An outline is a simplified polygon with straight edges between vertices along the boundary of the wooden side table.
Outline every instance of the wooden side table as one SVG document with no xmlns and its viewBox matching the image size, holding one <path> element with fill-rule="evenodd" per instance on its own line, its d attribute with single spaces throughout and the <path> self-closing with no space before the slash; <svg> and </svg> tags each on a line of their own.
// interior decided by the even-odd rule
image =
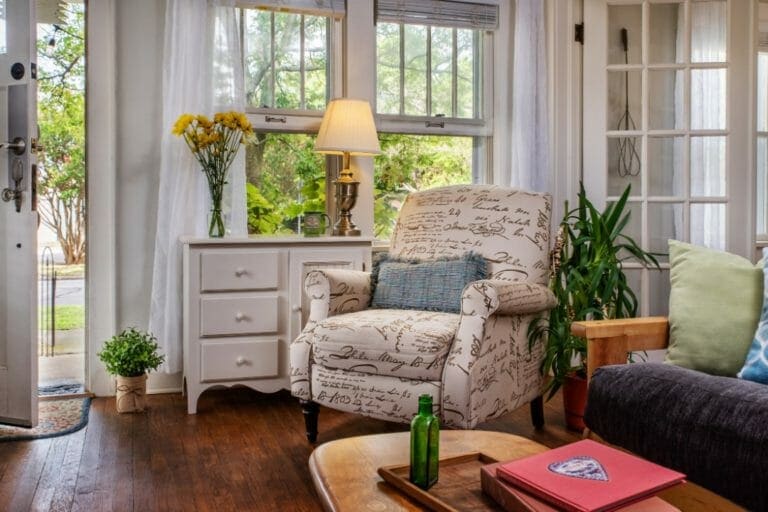
<svg viewBox="0 0 768 512">
<path fill-rule="evenodd" d="M 329 442 L 319 446 L 310 456 L 309 467 L 319 497 L 325 510 L 330 512 L 359 511 L 418 511 L 424 509 L 383 481 L 376 472 L 379 467 L 407 463 L 409 456 L 409 432 L 355 437 Z M 440 448 L 442 458 L 472 452 L 482 452 L 500 461 L 524 457 L 548 450 L 545 446 L 519 436 L 499 432 L 485 431 L 457 431 L 441 431 Z M 691 483 L 687 483 L 658 494 L 662 498 L 684 511 L 709 512 L 728 512 L 744 510 L 727 500 Z"/>
</svg>

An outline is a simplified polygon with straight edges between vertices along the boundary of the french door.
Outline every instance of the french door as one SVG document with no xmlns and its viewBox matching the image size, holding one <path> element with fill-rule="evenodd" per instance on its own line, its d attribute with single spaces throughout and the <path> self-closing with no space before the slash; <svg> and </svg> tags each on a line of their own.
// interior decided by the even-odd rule
<svg viewBox="0 0 768 512">
<path fill-rule="evenodd" d="M 0 0 L 0 190 L 2 199 L 0 203 L 0 422 L 32 427 L 37 424 L 37 290 L 36 245 L 37 215 L 34 202 L 36 116 L 35 19 L 35 0 Z"/>
<path fill-rule="evenodd" d="M 584 93 L 584 181 L 588 196 L 600 206 L 616 200 L 628 185 L 632 187 L 628 206 L 632 216 L 626 232 L 647 251 L 657 253 L 664 271 L 648 270 L 629 264 L 628 276 L 640 300 L 642 315 L 667 314 L 669 287 L 667 239 L 676 239 L 752 257 L 751 184 L 753 177 L 749 125 L 751 103 L 749 86 L 753 3 L 749 0 L 585 0 Z"/>
</svg>

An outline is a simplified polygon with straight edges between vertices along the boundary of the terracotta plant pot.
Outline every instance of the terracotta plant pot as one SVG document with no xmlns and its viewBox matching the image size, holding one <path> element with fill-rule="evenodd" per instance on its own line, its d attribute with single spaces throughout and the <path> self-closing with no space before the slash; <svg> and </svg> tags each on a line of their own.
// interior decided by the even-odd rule
<svg viewBox="0 0 768 512">
<path fill-rule="evenodd" d="M 586 428 L 583 419 L 586 405 L 587 395 L 587 379 L 573 374 L 572 374 L 566 377 L 563 386 L 563 401 L 565 413 L 566 425 L 569 430 L 581 432 Z"/>
<path fill-rule="evenodd" d="M 116 403 L 118 413 L 143 412 L 145 408 L 145 399 L 147 375 L 145 374 L 140 376 L 132 377 L 116 376 Z"/>
</svg>

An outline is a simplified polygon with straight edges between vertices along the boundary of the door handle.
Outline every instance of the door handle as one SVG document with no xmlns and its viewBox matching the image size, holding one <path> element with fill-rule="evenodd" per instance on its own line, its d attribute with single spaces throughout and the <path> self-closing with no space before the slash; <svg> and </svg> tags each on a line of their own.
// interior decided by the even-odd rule
<svg viewBox="0 0 768 512">
<path fill-rule="evenodd" d="M 23 155 L 26 149 L 26 143 L 23 137 L 17 137 L 12 140 L 14 141 L 6 142 L 0 142 L 0 149 L 7 149 L 11 151 L 16 155 Z"/>
</svg>

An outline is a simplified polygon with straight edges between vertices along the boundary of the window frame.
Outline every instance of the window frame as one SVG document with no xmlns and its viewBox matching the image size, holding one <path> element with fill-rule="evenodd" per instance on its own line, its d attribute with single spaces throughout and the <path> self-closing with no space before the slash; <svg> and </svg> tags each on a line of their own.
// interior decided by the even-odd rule
<svg viewBox="0 0 768 512">
<path fill-rule="evenodd" d="M 255 107 L 246 105 L 245 111 L 255 131 L 264 132 L 275 132 L 316 134 L 325 110 L 291 109 L 286 109 L 267 107 Z M 326 16 L 328 21 L 327 33 L 329 65 L 329 71 L 327 88 L 329 96 L 327 101 L 341 95 L 343 80 L 343 26 L 345 19 Z M 249 7 L 241 7 L 240 35 L 242 59 L 246 59 L 245 44 L 245 19 L 244 12 Z M 293 14 L 305 17 L 305 13 L 293 12 Z"/>
<path fill-rule="evenodd" d="M 430 115 L 426 116 L 416 116 L 401 114 L 390 114 L 378 112 L 378 72 L 374 74 L 373 80 L 374 84 L 374 111 L 379 121 L 378 130 L 385 133 L 395 133 L 419 135 L 432 135 L 492 137 L 494 124 L 493 107 L 493 87 L 495 70 L 494 61 L 494 32 L 482 29 L 480 39 L 481 53 L 481 86 L 474 89 L 480 93 L 478 105 L 480 113 L 479 118 L 460 118 L 445 116 Z M 401 28 L 400 46 L 404 45 Z M 403 72 L 403 60 L 400 64 L 401 77 Z M 430 98 L 426 95 L 425 99 L 430 103 Z M 427 53 L 431 51 L 428 46 Z"/>
</svg>

